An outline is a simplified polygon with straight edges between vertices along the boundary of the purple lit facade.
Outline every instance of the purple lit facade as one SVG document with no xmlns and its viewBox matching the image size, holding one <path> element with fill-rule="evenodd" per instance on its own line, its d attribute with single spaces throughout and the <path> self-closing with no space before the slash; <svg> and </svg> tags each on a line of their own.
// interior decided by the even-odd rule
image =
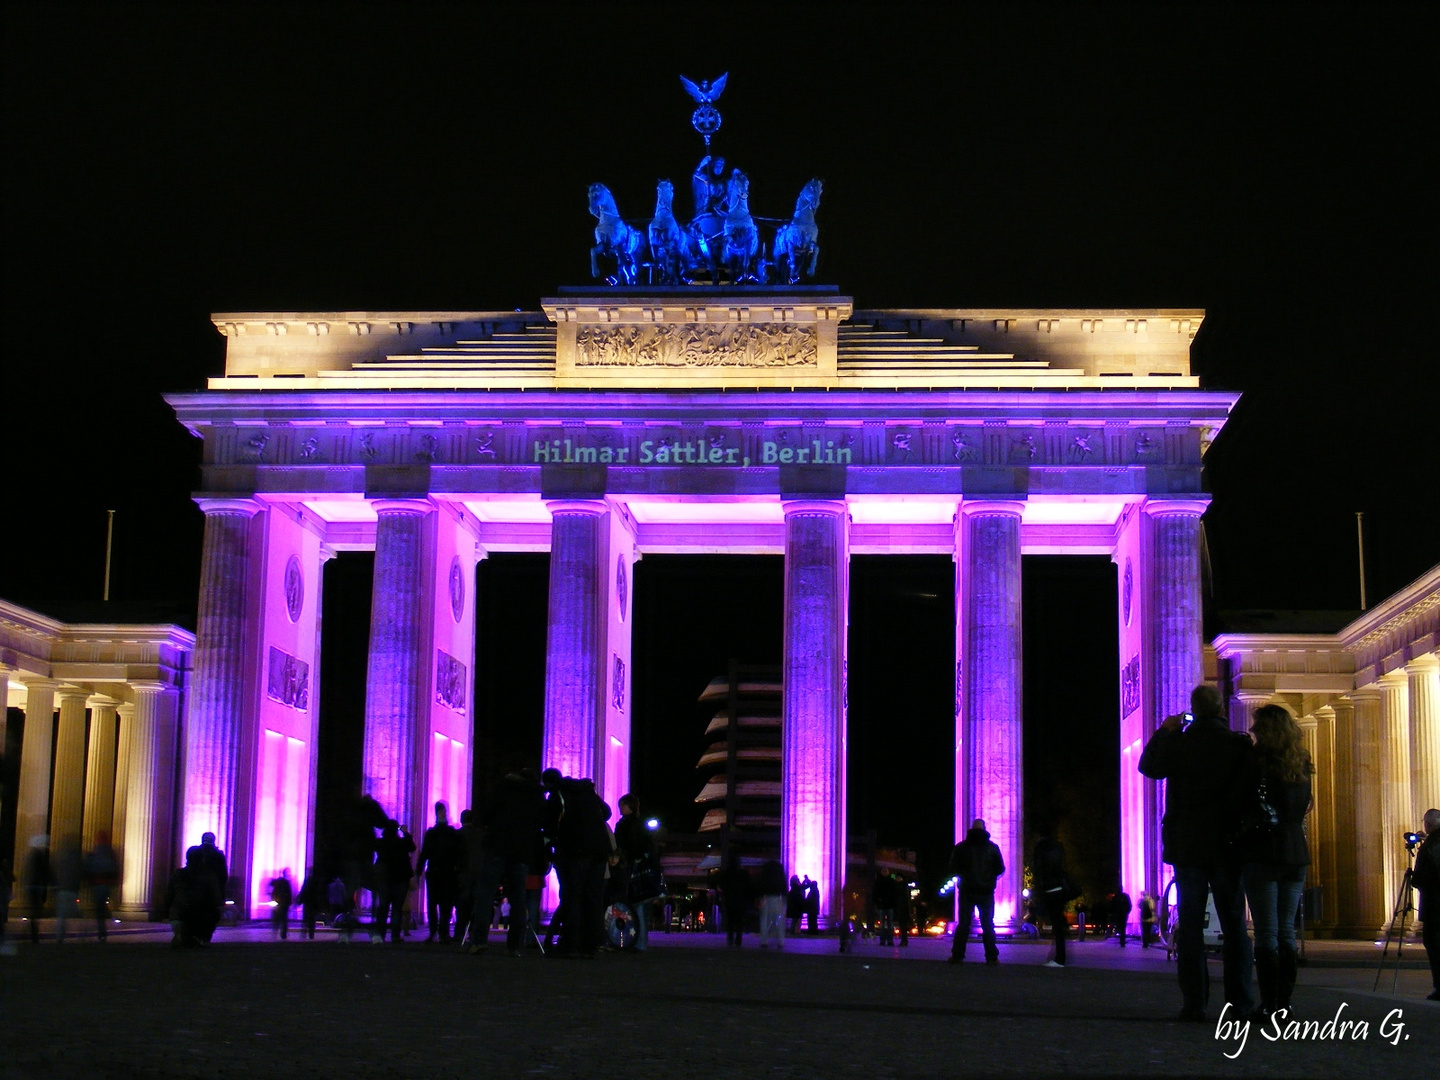
<svg viewBox="0 0 1440 1080">
<path fill-rule="evenodd" d="M 629 787 L 632 564 L 646 553 L 765 553 L 785 555 L 782 850 L 787 870 L 820 882 L 824 919 L 837 919 L 845 872 L 846 642 L 850 554 L 948 553 L 956 563 L 955 835 L 983 817 L 1011 868 L 996 899 L 1002 919 L 1016 916 L 1023 849 L 1020 569 L 1022 555 L 1107 554 L 1117 562 L 1122 684 L 1121 757 L 1128 762 L 1165 713 L 1178 710 L 1200 675 L 1199 536 L 1202 449 L 1224 423 L 1236 397 L 1202 391 L 1188 372 L 1188 348 L 1200 313 L 1126 313 L 1113 337 L 1092 313 L 878 312 L 852 323 L 849 298 L 825 295 L 683 301 L 568 296 L 537 313 L 216 316 L 229 341 L 226 373 L 208 391 L 169 398 L 181 421 L 204 440 L 206 539 L 199 642 L 185 741 L 184 841 L 215 830 L 255 904 L 264 875 L 303 861 L 311 846 L 320 566 L 331 551 L 374 549 L 376 562 L 366 710 L 365 783 L 389 813 L 418 830 L 436 797 L 467 806 L 472 763 L 475 561 L 493 550 L 551 552 L 542 764 L 593 779 L 611 804 Z M 1131 894 L 1159 890 L 1158 793 L 1131 768 L 1122 768 L 1122 883 Z M 748 322 L 754 329 L 715 337 L 750 351 L 689 369 L 646 367 L 655 326 L 676 325 L 704 347 L 713 324 Z M 811 367 L 767 365 L 765 350 L 787 320 L 804 320 L 818 347 Z M 628 326 L 607 366 L 576 347 L 579 326 Z M 1109 375 L 1103 349 L 1155 354 L 1152 369 Z M 286 692 L 268 694 L 265 670 L 272 649 L 284 655 Z M 302 710 L 294 683 L 307 668 L 312 682 Z"/>
</svg>

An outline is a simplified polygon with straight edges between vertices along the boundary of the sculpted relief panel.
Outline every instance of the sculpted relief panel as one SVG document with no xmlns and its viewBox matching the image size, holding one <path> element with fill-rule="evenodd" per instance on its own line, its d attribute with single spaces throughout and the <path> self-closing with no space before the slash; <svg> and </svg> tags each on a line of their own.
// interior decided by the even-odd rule
<svg viewBox="0 0 1440 1080">
<path fill-rule="evenodd" d="M 742 323 L 734 324 L 659 324 L 655 325 L 581 326 L 576 333 L 576 365 L 592 367 L 779 367 L 814 366 L 818 361 L 818 335 L 815 327 L 788 323 Z"/>
</svg>

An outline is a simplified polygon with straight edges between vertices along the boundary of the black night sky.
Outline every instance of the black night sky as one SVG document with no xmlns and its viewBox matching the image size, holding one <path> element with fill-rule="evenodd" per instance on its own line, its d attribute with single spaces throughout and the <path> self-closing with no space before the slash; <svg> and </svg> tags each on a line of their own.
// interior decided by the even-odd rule
<svg viewBox="0 0 1440 1080">
<path fill-rule="evenodd" d="M 820 274 L 867 306 L 1198 306 L 1210 313 L 1192 354 L 1205 386 L 1245 395 L 1208 458 L 1211 624 L 1235 609 L 1359 609 L 1354 513 L 1364 511 L 1370 601 L 1389 595 L 1440 560 L 1436 289 L 1434 18 L 1419 7 L 1117 5 L 725 5 L 250 6 L 5 7 L 2 264 L 5 516 L 0 536 L 0 597 L 63 617 L 101 594 L 107 508 L 117 510 L 111 608 L 193 621 L 203 519 L 192 503 L 199 448 L 175 422 L 160 393 L 199 388 L 224 365 L 211 311 L 523 308 L 588 276 L 587 184 L 607 182 L 628 217 L 648 215 L 657 177 L 685 180 L 701 152 L 677 76 L 730 75 L 716 149 L 750 173 L 756 214 L 786 214 L 807 178 L 824 177 Z M 947 559 L 857 557 L 852 574 L 850 826 L 935 859 L 949 838 L 952 567 Z M 781 561 L 648 557 L 636 571 L 636 789 L 672 823 L 692 826 L 703 717 L 694 698 L 727 661 L 779 662 Z M 1114 842 L 1116 712 L 1113 571 L 1105 559 L 1026 559 L 1027 796 L 1033 811 L 1060 813 L 1097 874 Z M 545 557 L 495 556 L 480 567 L 477 777 L 539 751 Z M 365 556 L 344 556 L 327 573 L 322 752 L 335 784 L 361 710 L 368 579 Z"/>
</svg>

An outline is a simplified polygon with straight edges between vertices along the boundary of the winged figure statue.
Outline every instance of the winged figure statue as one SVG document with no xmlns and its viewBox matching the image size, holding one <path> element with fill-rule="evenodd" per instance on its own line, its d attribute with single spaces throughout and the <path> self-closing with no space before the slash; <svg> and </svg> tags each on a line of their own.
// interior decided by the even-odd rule
<svg viewBox="0 0 1440 1080">
<path fill-rule="evenodd" d="M 713 81 L 703 80 L 698 84 L 682 75 L 680 79 L 685 89 L 699 105 L 710 105 L 721 96 L 724 91 L 729 72 L 723 74 Z"/>
</svg>

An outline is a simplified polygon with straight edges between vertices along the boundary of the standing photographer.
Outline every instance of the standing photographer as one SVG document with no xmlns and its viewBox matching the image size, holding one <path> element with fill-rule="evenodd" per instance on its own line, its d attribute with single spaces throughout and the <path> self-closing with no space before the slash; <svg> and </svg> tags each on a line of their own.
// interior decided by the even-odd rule
<svg viewBox="0 0 1440 1080">
<path fill-rule="evenodd" d="M 1425 839 L 1417 852 L 1412 877 L 1412 884 L 1419 893 L 1418 917 L 1422 924 L 1422 940 L 1428 957 L 1432 975 L 1433 989 L 1426 999 L 1440 1001 L 1440 809 L 1433 808 L 1426 811 L 1424 818 Z"/>
</svg>

